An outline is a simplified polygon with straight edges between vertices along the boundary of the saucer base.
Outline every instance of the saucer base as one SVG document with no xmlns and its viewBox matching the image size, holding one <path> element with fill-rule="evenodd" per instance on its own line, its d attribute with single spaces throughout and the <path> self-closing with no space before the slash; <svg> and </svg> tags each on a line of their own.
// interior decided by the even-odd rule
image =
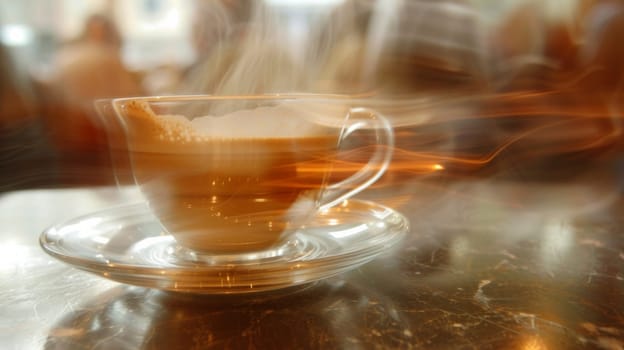
<svg viewBox="0 0 624 350">
<path fill-rule="evenodd" d="M 171 291 L 210 294 L 230 294 L 266 291 L 300 285 L 337 275 L 362 265 L 396 245 L 405 235 L 408 230 L 408 222 L 402 215 L 391 209 L 372 202 L 355 200 L 349 200 L 340 205 L 318 213 L 310 222 L 293 234 L 285 244 L 270 250 L 232 255 L 205 255 L 179 246 L 171 235 L 165 233 L 146 205 L 142 203 L 113 208 L 81 217 L 51 228 L 41 234 L 40 243 L 45 252 L 58 259 L 75 267 L 118 282 L 134 285 Z"/>
</svg>

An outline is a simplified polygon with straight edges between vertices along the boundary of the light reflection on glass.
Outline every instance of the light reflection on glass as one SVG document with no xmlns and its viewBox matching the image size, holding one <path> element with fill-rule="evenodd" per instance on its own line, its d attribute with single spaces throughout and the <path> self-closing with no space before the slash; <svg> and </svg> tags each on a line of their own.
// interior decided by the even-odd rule
<svg viewBox="0 0 624 350">
<path fill-rule="evenodd" d="M 94 235 L 95 236 L 92 228 L 96 226 L 101 223 L 103 219 L 99 217 L 86 218 L 88 219 L 78 221 L 76 224 L 67 225 L 62 228 L 60 233 L 58 233 L 62 235 L 64 231 L 65 232 L 74 231 L 81 232 L 81 236 L 89 238 L 90 236 L 93 240 Z"/>
<path fill-rule="evenodd" d="M 330 232 L 330 235 L 336 238 L 344 238 L 350 236 L 359 234 L 368 230 L 368 225 L 364 224 L 362 224 L 348 229 L 342 230 L 337 230 Z"/>
<path fill-rule="evenodd" d="M 91 239 L 96 243 L 104 245 L 108 244 L 110 240 L 108 237 L 99 236 L 95 236 Z"/>
</svg>

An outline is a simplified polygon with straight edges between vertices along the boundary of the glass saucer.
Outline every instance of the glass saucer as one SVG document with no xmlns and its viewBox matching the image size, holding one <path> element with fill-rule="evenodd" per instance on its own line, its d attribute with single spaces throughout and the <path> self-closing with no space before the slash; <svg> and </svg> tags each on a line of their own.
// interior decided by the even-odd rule
<svg viewBox="0 0 624 350">
<path fill-rule="evenodd" d="M 45 252 L 58 259 L 75 267 L 118 282 L 171 291 L 213 294 L 245 293 L 272 290 L 304 284 L 333 276 L 360 266 L 392 247 L 404 237 L 408 229 L 408 222 L 405 217 L 391 209 L 373 202 L 356 200 L 349 200 L 340 205 L 318 213 L 310 222 L 293 234 L 285 244 L 270 251 L 221 256 L 205 256 L 179 246 L 171 235 L 164 231 L 145 203 L 140 203 L 113 208 L 77 218 L 63 224 L 49 228 L 40 236 L 40 243 Z"/>
</svg>

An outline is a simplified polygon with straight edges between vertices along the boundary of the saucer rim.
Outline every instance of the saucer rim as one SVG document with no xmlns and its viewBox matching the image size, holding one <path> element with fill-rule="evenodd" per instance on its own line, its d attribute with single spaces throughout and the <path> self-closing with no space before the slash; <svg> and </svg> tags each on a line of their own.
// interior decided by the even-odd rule
<svg viewBox="0 0 624 350">
<path fill-rule="evenodd" d="M 410 229 L 410 224 L 406 217 L 391 208 L 369 200 L 349 199 L 347 202 L 383 211 L 384 216 L 367 214 L 367 218 L 373 218 L 372 222 L 383 222 L 388 225 L 382 232 L 389 236 L 380 244 L 352 250 L 342 253 L 323 256 L 307 260 L 295 260 L 244 265 L 182 266 L 173 266 L 159 267 L 155 265 L 147 265 L 127 263 L 110 263 L 73 254 L 66 248 L 59 246 L 59 237 L 52 239 L 62 229 L 69 225 L 103 215 L 116 216 L 123 220 L 144 218 L 134 225 L 158 222 L 150 211 L 146 202 L 140 202 L 118 205 L 79 216 L 48 228 L 41 233 L 39 240 L 41 248 L 50 256 L 70 266 L 116 282 L 149 288 L 176 292 L 206 294 L 236 294 L 274 290 L 310 283 L 335 276 L 363 265 L 395 246 L 402 240 Z M 264 284 L 249 287 L 250 283 L 242 283 L 202 286 L 201 277 L 215 277 L 215 274 L 246 273 L 253 274 L 262 273 L 272 269 L 287 273 L 281 277 L 289 281 L 272 283 L 264 281 Z M 316 275 L 293 282 L 289 273 Z M 184 287 L 176 286 L 180 281 L 195 284 Z M 160 279 L 173 285 L 157 285 Z M 154 233 L 149 237 L 154 237 L 162 233 Z M 393 222 L 388 222 L 388 218 L 393 218 Z"/>
</svg>

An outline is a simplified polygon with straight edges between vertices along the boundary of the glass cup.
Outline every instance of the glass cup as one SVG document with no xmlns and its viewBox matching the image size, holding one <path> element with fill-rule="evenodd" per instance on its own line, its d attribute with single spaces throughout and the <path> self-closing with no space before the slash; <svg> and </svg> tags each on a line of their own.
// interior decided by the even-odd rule
<svg viewBox="0 0 624 350">
<path fill-rule="evenodd" d="M 236 255 L 259 252 L 276 255 L 292 234 L 316 214 L 339 204 L 363 190 L 380 178 L 388 167 L 392 154 L 394 139 L 392 128 L 386 118 L 371 109 L 360 107 L 347 97 L 328 95 L 261 95 L 228 97 L 212 96 L 181 96 L 125 98 L 97 101 L 96 106 L 107 127 L 114 154 L 113 160 L 118 174 L 130 174 L 165 230 L 172 235 L 180 246 L 198 253 L 210 255 Z M 348 160 L 349 152 L 344 149 L 348 139 L 360 150 L 370 151 L 367 159 Z M 347 172 L 348 176 L 336 177 Z"/>
</svg>

